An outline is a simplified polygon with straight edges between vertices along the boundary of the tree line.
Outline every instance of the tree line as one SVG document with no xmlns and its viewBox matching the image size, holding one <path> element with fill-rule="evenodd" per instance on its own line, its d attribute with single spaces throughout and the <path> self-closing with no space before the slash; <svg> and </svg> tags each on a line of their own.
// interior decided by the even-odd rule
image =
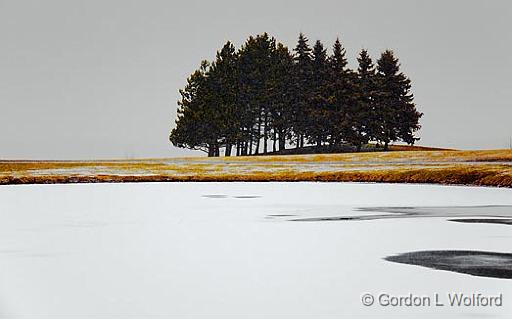
<svg viewBox="0 0 512 319">
<path fill-rule="evenodd" d="M 357 70 L 351 70 L 348 66 L 345 49 L 337 38 L 329 55 L 320 40 L 311 47 L 302 32 L 293 51 L 265 33 L 248 39 L 237 51 L 231 42 L 227 42 L 217 54 L 214 62 L 202 61 L 199 68 L 188 78 L 185 88 L 179 91 L 181 96 L 178 102 L 177 118 L 169 138 L 174 146 L 204 151 L 210 156 L 220 156 L 220 151 L 223 147 L 225 156 L 266 154 L 292 148 L 302 149 L 306 147 L 333 150 L 349 145 L 359 150 L 369 142 L 375 142 L 387 150 L 390 142 L 402 141 L 412 145 L 419 139 L 414 133 L 420 128 L 419 121 L 423 113 L 417 112 L 413 99 L 410 79 L 400 71 L 399 61 L 391 50 L 383 51 L 375 66 L 366 49 L 359 52 Z"/>
</svg>

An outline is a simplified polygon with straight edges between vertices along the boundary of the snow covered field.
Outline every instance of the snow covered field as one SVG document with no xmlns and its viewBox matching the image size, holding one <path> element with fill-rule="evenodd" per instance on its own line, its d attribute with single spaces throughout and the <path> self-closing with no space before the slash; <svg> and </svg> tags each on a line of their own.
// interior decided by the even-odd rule
<svg viewBox="0 0 512 319">
<path fill-rule="evenodd" d="M 279 318 L 461 318 L 480 317 L 509 318 L 512 314 L 512 260 L 508 255 L 512 246 L 512 189 L 394 184 L 309 183 L 172 183 L 31 185 L 1 186 L 0 191 L 0 318 L 46 319 L 91 318 Z M 450 307 L 447 294 L 457 292 L 487 296 L 502 295 L 503 305 L 494 307 L 470 306 Z M 444 306 L 383 306 L 378 299 L 382 296 L 412 296 L 432 297 L 437 294 Z M 443 265 L 422 264 L 422 258 L 412 260 L 396 259 L 399 255 L 434 250 L 433 256 L 452 255 L 451 251 L 461 251 L 449 261 L 442 259 Z M 363 306 L 361 297 L 369 293 L 375 298 L 373 306 Z M 491 277 L 493 269 L 500 273 Z"/>
</svg>

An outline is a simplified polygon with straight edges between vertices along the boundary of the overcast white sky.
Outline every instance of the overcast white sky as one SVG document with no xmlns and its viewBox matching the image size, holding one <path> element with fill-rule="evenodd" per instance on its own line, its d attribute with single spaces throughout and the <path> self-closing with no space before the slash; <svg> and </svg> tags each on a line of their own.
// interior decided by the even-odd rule
<svg viewBox="0 0 512 319">
<path fill-rule="evenodd" d="M 213 59 L 216 50 L 228 39 L 239 45 L 251 34 L 268 32 L 290 47 L 294 46 L 299 32 L 303 32 L 312 40 L 321 39 L 328 47 L 339 35 L 346 48 L 352 67 L 359 49 L 367 48 L 375 59 L 383 49 L 392 48 L 401 60 L 403 70 L 412 80 L 418 108 L 424 113 L 420 144 L 465 149 L 508 148 L 512 130 L 511 120 L 512 114 L 512 5 L 510 1 L 362 1 L 318 0 L 314 1 L 240 0 L 195 1 L 63 0 L 0 0 L 0 158 L 52 159 L 134 157 L 164 157 L 191 154 L 172 147 L 168 141 L 168 134 L 174 122 L 178 90 L 203 58 Z"/>
</svg>

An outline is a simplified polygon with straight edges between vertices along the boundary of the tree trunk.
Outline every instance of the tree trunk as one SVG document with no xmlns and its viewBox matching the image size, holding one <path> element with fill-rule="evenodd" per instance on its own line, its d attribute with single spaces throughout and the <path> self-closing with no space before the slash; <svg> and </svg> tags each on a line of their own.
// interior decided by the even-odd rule
<svg viewBox="0 0 512 319">
<path fill-rule="evenodd" d="M 249 143 L 247 151 L 247 154 L 245 155 L 252 155 L 253 143 L 253 138 L 252 131 L 249 138 Z"/>
<path fill-rule="evenodd" d="M 268 114 L 269 113 L 265 112 L 264 123 L 264 134 L 263 139 L 264 137 L 264 142 L 263 153 L 266 154 L 267 154 L 268 150 Z"/>
<path fill-rule="evenodd" d="M 225 157 L 229 157 L 231 156 L 232 148 L 232 144 L 228 142 L 226 144 L 225 153 Z"/>
<path fill-rule="evenodd" d="M 275 154 L 276 151 L 276 147 L 277 133 L 275 129 L 273 131 L 273 144 L 272 149 Z"/>
<path fill-rule="evenodd" d="M 260 134 L 261 130 L 261 115 L 258 121 L 258 128 L 256 134 L 256 148 L 254 154 L 257 155 L 259 154 L 260 142 L 261 138 Z"/>
<path fill-rule="evenodd" d="M 286 141 L 285 138 L 284 130 L 281 130 L 279 133 L 279 151 L 285 150 Z"/>
<path fill-rule="evenodd" d="M 384 151 L 388 151 L 388 147 L 389 143 L 388 141 L 385 141 L 384 147 Z"/>
<path fill-rule="evenodd" d="M 242 156 L 246 156 L 247 154 L 247 141 L 243 141 L 241 144 L 241 154 Z"/>
</svg>

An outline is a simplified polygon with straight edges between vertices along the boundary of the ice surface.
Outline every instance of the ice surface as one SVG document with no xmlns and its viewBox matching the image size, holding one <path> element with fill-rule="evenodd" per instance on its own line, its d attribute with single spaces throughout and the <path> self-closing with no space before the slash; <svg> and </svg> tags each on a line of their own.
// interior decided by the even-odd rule
<svg viewBox="0 0 512 319">
<path fill-rule="evenodd" d="M 338 183 L 153 183 L 142 184 L 21 185 L 0 187 L 0 318 L 46 318 L 50 319 L 87 318 L 221 318 L 451 318 L 484 317 L 509 318 L 512 314 L 512 282 L 508 279 L 484 277 L 387 261 L 385 257 L 417 252 L 476 251 L 495 256 L 512 252 L 512 227 L 505 223 L 455 222 L 449 220 L 483 219 L 506 220 L 511 218 L 512 189 L 443 186 Z M 362 306 L 362 294 L 427 295 L 455 292 L 503 294 L 504 306 L 497 308 L 467 307 L 463 308 L 441 307 L 434 308 Z M 393 216 L 398 218 L 372 218 L 372 216 Z M 457 262 L 464 264 L 464 256 L 458 256 Z M 338 220 L 345 216 L 359 219 Z M 310 222 L 296 222 L 299 218 Z"/>
</svg>

